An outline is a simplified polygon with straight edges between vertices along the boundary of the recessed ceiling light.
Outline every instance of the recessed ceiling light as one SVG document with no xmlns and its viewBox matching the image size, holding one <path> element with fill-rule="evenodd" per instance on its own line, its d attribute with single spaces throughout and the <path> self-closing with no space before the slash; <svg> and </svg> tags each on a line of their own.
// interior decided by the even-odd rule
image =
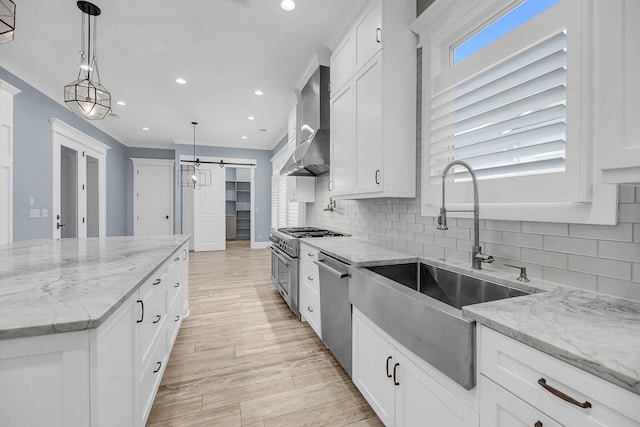
<svg viewBox="0 0 640 427">
<path fill-rule="evenodd" d="M 125 103 L 127 102 L 121 101 L 117 101 L 117 103 L 116 101 L 117 105 L 124 106 L 128 105 Z"/>
<path fill-rule="evenodd" d="M 147 127 L 143 127 L 142 130 L 147 131 L 149 131 L 151 129 Z"/>
<path fill-rule="evenodd" d="M 260 90 L 257 90 L 253 93 L 258 96 L 262 96 L 264 93 L 264 92 Z"/>
<path fill-rule="evenodd" d="M 247 136 L 242 136 L 241 138 L 246 140 L 247 138 Z"/>
<path fill-rule="evenodd" d="M 294 1 L 292 0 L 283 0 L 280 5 L 282 9 L 286 11 L 290 11 L 294 10 L 296 6 Z"/>
<path fill-rule="evenodd" d="M 186 84 L 186 80 L 182 78 L 178 78 L 174 81 L 177 81 L 175 82 L 182 85 Z"/>
<path fill-rule="evenodd" d="M 255 117 L 253 116 L 248 116 L 248 120 L 255 120 Z"/>
</svg>

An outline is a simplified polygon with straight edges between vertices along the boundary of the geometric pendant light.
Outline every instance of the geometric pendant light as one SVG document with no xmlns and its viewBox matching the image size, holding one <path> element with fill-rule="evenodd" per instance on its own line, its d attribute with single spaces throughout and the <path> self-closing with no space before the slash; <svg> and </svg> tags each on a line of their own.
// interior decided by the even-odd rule
<svg viewBox="0 0 640 427">
<path fill-rule="evenodd" d="M 64 87 L 64 100 L 68 107 L 77 115 L 86 119 L 93 120 L 104 119 L 111 110 L 111 95 L 101 83 L 98 69 L 97 44 L 97 17 L 101 12 L 99 7 L 87 1 L 78 1 L 77 6 L 82 11 L 81 20 L 81 37 L 80 64 L 78 78 Z"/>
<path fill-rule="evenodd" d="M 196 157 L 196 130 L 197 122 L 190 122 L 193 126 L 193 160 L 182 160 L 185 162 L 191 164 L 182 164 L 180 167 L 180 185 L 184 187 L 189 187 L 193 189 L 199 189 L 203 186 L 211 186 L 211 171 L 206 169 L 201 171 L 200 166 L 200 159 Z"/>
<path fill-rule="evenodd" d="M 0 0 L 0 44 L 8 42 L 14 40 L 15 21 L 16 11 L 16 6 L 14 2 L 10 0 Z"/>
</svg>

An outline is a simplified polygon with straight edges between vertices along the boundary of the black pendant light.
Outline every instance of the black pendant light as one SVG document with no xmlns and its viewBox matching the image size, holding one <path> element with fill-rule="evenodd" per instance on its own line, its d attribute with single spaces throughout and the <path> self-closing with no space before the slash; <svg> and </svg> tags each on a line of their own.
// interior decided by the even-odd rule
<svg viewBox="0 0 640 427">
<path fill-rule="evenodd" d="M 68 107 L 77 115 L 86 119 L 93 120 L 104 119 L 111 110 L 111 95 L 101 83 L 98 69 L 97 44 L 97 17 L 102 13 L 99 7 L 87 1 L 78 1 L 77 6 L 82 11 L 81 22 L 81 34 L 80 67 L 77 79 L 64 87 L 64 100 Z"/>
<path fill-rule="evenodd" d="M 10 0 L 0 0 L 0 44 L 2 44 L 14 40 L 15 21 L 16 13 L 16 6 L 14 2 Z"/>
<path fill-rule="evenodd" d="M 182 164 L 180 167 L 180 185 L 186 187 L 190 187 L 194 189 L 198 189 L 202 186 L 211 186 L 211 170 L 200 170 L 200 159 L 196 157 L 196 130 L 197 122 L 190 122 L 193 126 L 193 161 L 185 161 L 192 164 Z"/>
</svg>

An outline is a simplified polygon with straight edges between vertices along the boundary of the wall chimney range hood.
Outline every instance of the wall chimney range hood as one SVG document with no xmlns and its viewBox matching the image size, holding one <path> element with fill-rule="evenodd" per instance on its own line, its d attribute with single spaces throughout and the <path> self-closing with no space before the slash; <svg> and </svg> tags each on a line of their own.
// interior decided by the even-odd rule
<svg viewBox="0 0 640 427">
<path fill-rule="evenodd" d="M 320 66 L 313 74 L 301 91 L 301 96 L 299 105 L 300 114 L 298 134 L 302 142 L 299 144 L 280 172 L 280 175 L 301 176 L 313 176 L 320 175 L 329 171 L 330 161 L 329 80 L 329 67 Z"/>
</svg>

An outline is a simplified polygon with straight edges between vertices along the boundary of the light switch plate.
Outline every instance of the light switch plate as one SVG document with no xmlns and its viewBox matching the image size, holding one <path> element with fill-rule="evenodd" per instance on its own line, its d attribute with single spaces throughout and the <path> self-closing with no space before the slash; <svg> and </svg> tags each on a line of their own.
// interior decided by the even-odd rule
<svg viewBox="0 0 640 427">
<path fill-rule="evenodd" d="M 30 209 L 30 218 L 39 218 L 40 216 L 40 209 Z"/>
<path fill-rule="evenodd" d="M 30 196 L 29 199 L 29 206 L 34 206 L 35 202 L 35 198 L 32 196 Z"/>
<path fill-rule="evenodd" d="M 44 217 L 48 217 L 48 209 L 41 209 L 41 216 Z"/>
</svg>

